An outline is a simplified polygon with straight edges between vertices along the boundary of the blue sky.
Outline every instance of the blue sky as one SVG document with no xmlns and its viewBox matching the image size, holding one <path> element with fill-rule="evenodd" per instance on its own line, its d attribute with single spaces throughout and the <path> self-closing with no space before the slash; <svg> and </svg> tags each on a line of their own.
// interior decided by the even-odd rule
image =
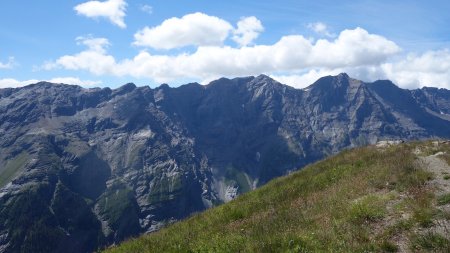
<svg viewBox="0 0 450 253">
<path fill-rule="evenodd" d="M 450 88 L 450 1 L 338 1 L 303 1 L 299 0 L 267 1 L 214 1 L 200 0 L 188 1 L 172 0 L 158 1 L 104 0 L 100 1 L 50 0 L 29 1 L 21 0 L 2 0 L 0 7 L 0 87 L 19 86 L 38 80 L 46 80 L 79 84 L 85 86 L 105 86 L 116 87 L 128 82 L 155 87 L 164 81 L 174 86 L 190 81 L 207 82 L 221 76 L 233 77 L 246 75 L 267 74 L 284 83 L 297 87 L 305 87 L 322 75 L 335 74 L 344 71 L 357 78 L 369 81 L 377 79 L 391 79 L 402 87 L 413 88 L 425 85 Z"/>
</svg>

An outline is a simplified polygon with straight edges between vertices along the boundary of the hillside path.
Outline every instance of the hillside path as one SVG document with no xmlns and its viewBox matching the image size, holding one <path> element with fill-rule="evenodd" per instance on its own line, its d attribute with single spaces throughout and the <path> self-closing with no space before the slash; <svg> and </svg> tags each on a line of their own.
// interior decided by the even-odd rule
<svg viewBox="0 0 450 253">
<path fill-rule="evenodd" d="M 444 178 L 446 175 L 450 175 L 450 167 L 448 163 L 438 156 L 445 154 L 442 152 L 438 152 L 438 153 L 421 158 L 424 163 L 426 169 L 434 174 L 434 178 L 430 182 L 430 184 L 435 190 L 436 197 L 438 198 L 443 195 L 450 194 L 450 180 Z M 438 233 L 447 238 L 450 233 L 450 220 L 443 218 L 438 218 L 434 221 L 434 225 L 426 230 L 433 233 Z M 443 205 L 437 205 L 436 208 L 444 213 L 450 212 L 450 204 Z"/>
<path fill-rule="evenodd" d="M 437 195 L 440 195 L 446 193 L 450 193 L 450 180 L 443 179 L 446 174 L 450 175 L 450 166 L 443 160 L 438 156 L 444 154 L 443 152 L 439 152 L 435 154 L 421 158 L 425 165 L 426 169 L 434 174 L 434 178 L 430 181 L 431 185 L 435 186 Z"/>
</svg>

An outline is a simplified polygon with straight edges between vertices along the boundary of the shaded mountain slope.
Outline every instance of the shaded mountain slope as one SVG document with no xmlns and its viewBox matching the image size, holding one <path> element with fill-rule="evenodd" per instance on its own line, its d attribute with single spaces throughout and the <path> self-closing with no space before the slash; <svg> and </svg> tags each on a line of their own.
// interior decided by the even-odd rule
<svg viewBox="0 0 450 253">
<path fill-rule="evenodd" d="M 64 247 L 75 252 L 85 252 L 143 233 L 157 230 L 163 226 L 205 209 L 231 200 L 238 195 L 262 185 L 275 177 L 281 176 L 343 149 L 377 142 L 383 139 L 403 139 L 450 138 L 449 91 L 427 88 L 412 91 L 400 89 L 388 81 L 365 83 L 342 74 L 322 78 L 307 88 L 300 90 L 279 83 L 266 76 L 216 80 L 205 86 L 194 83 L 175 88 L 164 85 L 154 89 L 127 84 L 117 89 L 84 89 L 80 87 L 60 84 L 40 83 L 16 89 L 0 89 L 0 252 L 52 252 Z"/>
<path fill-rule="evenodd" d="M 195 215 L 184 221 L 176 223 L 159 231 L 124 243 L 116 247 L 111 248 L 106 252 L 299 252 L 448 252 L 450 248 L 450 183 L 448 179 L 450 172 L 450 167 L 445 160 L 450 161 L 450 143 L 426 142 L 380 147 L 373 146 L 344 151 L 340 154 L 307 167 L 301 171 L 273 181 L 254 191 L 243 195 L 231 202 Z"/>
</svg>

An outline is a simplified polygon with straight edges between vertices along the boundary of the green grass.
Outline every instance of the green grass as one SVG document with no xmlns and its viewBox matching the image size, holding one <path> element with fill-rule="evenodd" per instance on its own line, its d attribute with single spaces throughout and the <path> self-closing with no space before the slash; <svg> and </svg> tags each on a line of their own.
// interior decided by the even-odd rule
<svg viewBox="0 0 450 253">
<path fill-rule="evenodd" d="M 436 214 L 436 209 L 434 209 L 432 205 L 432 201 L 434 197 L 429 191 L 422 191 L 418 192 L 414 192 L 415 196 L 411 201 L 415 203 L 409 203 L 410 208 L 413 212 L 413 218 L 421 227 L 426 228 L 432 226 L 434 217 Z"/>
<path fill-rule="evenodd" d="M 385 150 L 369 147 L 345 151 L 338 155 L 312 165 L 289 176 L 276 179 L 256 190 L 240 196 L 236 200 L 193 216 L 159 231 L 127 242 L 107 250 L 109 252 L 269 252 L 394 252 L 399 249 L 393 242 L 396 235 L 411 231 L 416 227 L 426 226 L 435 213 L 432 205 L 434 196 L 426 186 L 426 181 L 431 178 L 431 174 L 417 167 L 416 157 L 412 153 L 418 143 L 390 147 Z M 410 218 L 402 219 L 400 212 L 411 212 Z M 391 224 L 384 222 L 393 217 L 397 222 Z M 400 201 L 400 195 L 407 196 Z M 421 245 L 419 238 L 416 245 Z M 390 204 L 395 207 L 387 208 Z"/>
<path fill-rule="evenodd" d="M 100 197 L 99 201 L 100 213 L 108 219 L 110 223 L 114 226 L 119 226 L 117 225 L 121 218 L 124 212 L 129 209 L 132 204 L 130 202 L 130 197 L 131 191 L 128 189 L 120 185 L 114 185 L 110 190 Z"/>
<path fill-rule="evenodd" d="M 439 196 L 437 199 L 438 206 L 439 205 L 445 205 L 450 203 L 450 194 L 446 194 Z"/>
<path fill-rule="evenodd" d="M 28 162 L 29 157 L 27 153 L 23 152 L 15 157 L 15 158 L 9 161 L 4 168 L 0 168 L 0 188 L 4 187 L 7 184 L 24 169 L 24 165 Z"/>
<path fill-rule="evenodd" d="M 389 241 L 384 241 L 380 246 L 381 251 L 384 252 L 397 252 L 399 249 L 399 247 L 393 243 Z"/>
<path fill-rule="evenodd" d="M 150 203 L 154 203 L 153 204 L 166 201 L 171 200 L 175 198 L 177 194 L 180 194 L 180 190 L 182 189 L 182 181 L 181 176 L 178 175 L 173 177 L 167 177 L 166 175 L 160 174 L 159 175 L 159 179 L 154 186 L 153 186 L 148 198 Z"/>
<path fill-rule="evenodd" d="M 385 205 L 385 201 L 378 196 L 374 195 L 368 195 L 352 204 L 349 211 L 349 214 L 353 221 L 359 223 L 365 223 L 378 220 L 385 216 L 385 211 L 384 209 Z"/>
<path fill-rule="evenodd" d="M 412 244 L 411 246 L 412 250 L 416 251 L 420 251 L 443 252 L 450 252 L 450 243 L 449 239 L 441 235 L 436 233 L 429 232 L 421 235 L 415 235 L 412 239 Z"/>
</svg>

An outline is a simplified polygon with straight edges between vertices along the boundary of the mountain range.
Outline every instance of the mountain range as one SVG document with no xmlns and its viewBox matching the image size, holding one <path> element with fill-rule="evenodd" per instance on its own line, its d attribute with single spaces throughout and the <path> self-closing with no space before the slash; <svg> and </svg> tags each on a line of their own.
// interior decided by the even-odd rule
<svg viewBox="0 0 450 253">
<path fill-rule="evenodd" d="M 20 88 L 0 89 L 0 252 L 89 252 L 139 234 L 155 231 L 168 224 L 225 202 L 266 183 L 275 177 L 282 176 L 344 149 L 390 139 L 413 140 L 436 138 L 450 138 L 450 90 L 427 88 L 412 90 L 401 89 L 390 81 L 384 80 L 368 83 L 353 79 L 344 74 L 323 77 L 305 89 L 296 89 L 282 84 L 265 75 L 231 79 L 222 78 L 204 86 L 195 82 L 174 88 L 164 84 L 154 89 L 127 84 L 117 89 L 103 88 L 86 89 L 78 86 L 43 82 Z"/>
</svg>

